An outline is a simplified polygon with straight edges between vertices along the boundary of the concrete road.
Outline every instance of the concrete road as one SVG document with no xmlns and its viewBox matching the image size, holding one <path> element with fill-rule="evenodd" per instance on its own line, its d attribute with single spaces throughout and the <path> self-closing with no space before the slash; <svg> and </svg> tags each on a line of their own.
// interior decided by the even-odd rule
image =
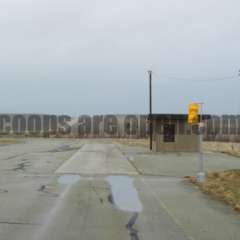
<svg viewBox="0 0 240 240">
<path fill-rule="evenodd" d="M 0 240 L 21 240 L 25 239 L 38 240 L 73 240 L 77 239 L 90 240 L 154 240 L 158 239 L 171 240 L 200 239 L 204 240 L 225 239 L 239 239 L 240 233 L 240 216 L 223 204 L 212 200 L 184 181 L 180 176 L 185 174 L 190 176 L 193 166 L 184 171 L 174 163 L 178 160 L 177 156 L 171 156 L 172 165 L 166 162 L 161 154 L 150 154 L 144 149 L 127 147 L 104 140 L 89 141 L 85 140 L 46 139 L 30 139 L 18 144 L 0 147 Z M 225 167 L 218 155 L 211 155 L 212 167 Z M 230 158 L 233 165 L 239 164 L 239 158 L 224 157 Z M 187 164 L 184 160 L 184 155 L 180 155 L 182 163 Z M 188 155 L 191 164 L 194 160 Z"/>
<path fill-rule="evenodd" d="M 67 161 L 55 172 L 58 174 L 73 174 L 90 175 L 94 176 L 99 175 L 122 174 L 133 175 L 137 175 L 136 170 L 130 162 L 126 160 L 126 158 L 121 152 L 114 144 L 102 144 L 96 143 L 94 144 L 85 144 Z"/>
<path fill-rule="evenodd" d="M 128 157 L 129 161 L 135 166 L 139 173 L 145 176 L 159 176 L 174 177 L 178 177 L 182 178 L 186 176 L 192 176 L 196 175 L 197 170 L 197 166 L 198 154 L 196 153 L 149 153 L 148 149 L 137 147 L 130 147 L 125 145 L 121 145 L 117 144 L 121 150 L 124 155 Z M 231 169 L 240 169 L 240 157 L 237 157 L 220 153 L 204 152 L 204 167 L 205 171 L 219 171 Z"/>
</svg>

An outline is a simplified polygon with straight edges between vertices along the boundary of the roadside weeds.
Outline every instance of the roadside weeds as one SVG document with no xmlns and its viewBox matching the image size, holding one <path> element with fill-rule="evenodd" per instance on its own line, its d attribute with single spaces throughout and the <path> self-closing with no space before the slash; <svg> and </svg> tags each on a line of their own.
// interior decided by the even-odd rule
<svg viewBox="0 0 240 240">
<path fill-rule="evenodd" d="M 209 195 L 215 199 L 222 201 L 230 205 L 237 211 L 240 213 L 240 170 L 236 169 L 237 170 L 230 170 L 218 172 L 212 172 L 208 173 L 207 177 L 204 183 L 201 184 L 197 182 L 196 178 L 194 177 L 186 177 L 187 180 L 191 183 L 198 186 L 202 192 Z"/>
</svg>

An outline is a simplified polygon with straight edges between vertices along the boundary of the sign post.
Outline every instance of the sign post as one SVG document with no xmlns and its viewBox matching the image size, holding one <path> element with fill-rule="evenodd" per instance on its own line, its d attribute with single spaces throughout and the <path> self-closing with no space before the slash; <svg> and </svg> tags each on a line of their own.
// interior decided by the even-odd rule
<svg viewBox="0 0 240 240">
<path fill-rule="evenodd" d="M 202 145 L 203 141 L 203 130 L 204 126 L 203 122 L 199 122 L 199 147 L 198 151 L 199 150 L 198 167 L 197 180 L 199 183 L 203 183 L 205 180 L 204 164 L 203 153 Z"/>
<path fill-rule="evenodd" d="M 204 166 L 203 159 L 203 148 L 202 150 L 203 134 L 204 124 L 202 120 L 202 107 L 203 103 L 193 103 L 189 105 L 188 123 L 191 124 L 197 124 L 198 126 L 198 162 L 197 177 L 197 181 L 200 183 L 204 182 L 205 178 Z M 199 115 L 199 107 L 201 111 Z M 200 114 L 200 118 L 199 116 Z"/>
</svg>

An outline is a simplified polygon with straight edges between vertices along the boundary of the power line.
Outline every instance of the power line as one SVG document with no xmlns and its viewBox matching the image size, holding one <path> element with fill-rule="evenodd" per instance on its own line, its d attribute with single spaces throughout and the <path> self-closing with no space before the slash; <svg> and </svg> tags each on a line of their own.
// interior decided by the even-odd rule
<svg viewBox="0 0 240 240">
<path fill-rule="evenodd" d="M 199 81 L 206 82 L 211 81 L 209 82 L 216 81 L 222 81 L 236 79 L 234 80 L 238 79 L 239 76 L 240 78 L 240 71 L 239 69 L 238 75 L 234 75 L 221 77 L 211 78 L 203 78 L 183 77 L 174 76 L 159 74 L 154 71 L 152 72 L 155 76 L 159 78 L 163 78 L 172 80 L 185 81 Z"/>
</svg>

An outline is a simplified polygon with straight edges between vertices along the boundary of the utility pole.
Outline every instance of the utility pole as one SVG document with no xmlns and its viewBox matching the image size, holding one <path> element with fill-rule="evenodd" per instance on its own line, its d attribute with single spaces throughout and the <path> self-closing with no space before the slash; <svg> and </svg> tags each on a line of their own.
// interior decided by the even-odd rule
<svg viewBox="0 0 240 240">
<path fill-rule="evenodd" d="M 152 71 L 150 70 L 148 71 L 149 77 L 149 138 L 150 136 L 149 140 L 150 138 L 149 147 L 151 151 L 152 149 L 153 132 L 152 119 Z"/>
</svg>

